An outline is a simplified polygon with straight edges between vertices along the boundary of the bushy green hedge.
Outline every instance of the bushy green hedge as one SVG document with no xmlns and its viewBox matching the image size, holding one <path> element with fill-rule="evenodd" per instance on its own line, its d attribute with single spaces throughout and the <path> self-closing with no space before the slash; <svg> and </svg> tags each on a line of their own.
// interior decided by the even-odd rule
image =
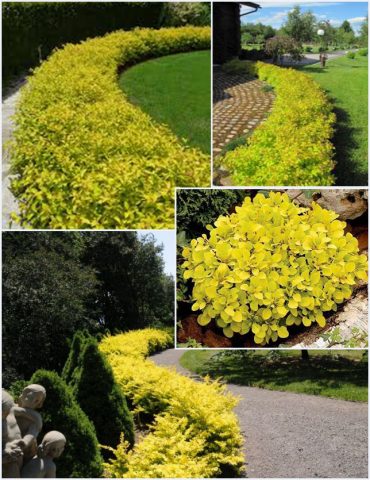
<svg viewBox="0 0 370 480">
<path fill-rule="evenodd" d="M 134 428 L 132 415 L 128 409 L 126 399 L 114 379 L 112 369 L 101 352 L 99 351 L 97 342 L 94 338 L 90 337 L 86 339 L 79 357 L 77 370 L 75 370 L 73 391 L 76 399 L 95 427 L 98 440 L 101 445 L 116 448 L 120 441 L 120 437 L 123 432 L 126 441 L 132 446 L 134 442 Z"/>
<path fill-rule="evenodd" d="M 117 70 L 146 58 L 210 48 L 210 29 L 206 27 L 181 27 L 156 30 L 138 29 L 131 32 L 120 31 L 75 45 L 68 45 L 57 51 L 37 69 L 22 91 L 15 122 L 14 140 L 10 150 L 13 172 L 17 176 L 12 183 L 12 191 L 19 201 L 20 216 L 15 219 L 30 228 L 173 228 L 174 202 L 174 186 L 209 186 L 209 156 L 179 140 L 166 126 L 158 124 L 138 108 L 131 104 L 119 88 L 117 81 Z"/>
<path fill-rule="evenodd" d="M 235 185 L 245 186 L 260 185 L 294 186 L 299 185 L 332 185 L 335 179 L 332 173 L 334 167 L 333 156 L 334 148 L 330 141 L 333 134 L 333 127 L 335 120 L 335 116 L 332 112 L 332 107 L 325 93 L 317 83 L 307 75 L 292 69 L 281 68 L 273 65 L 257 62 L 256 66 L 258 77 L 273 86 L 276 96 L 272 111 L 265 121 L 257 127 L 245 146 L 241 146 L 227 153 L 223 159 L 223 164 L 230 170 Z"/>
<path fill-rule="evenodd" d="M 67 384 L 71 384 L 75 370 L 79 367 L 79 360 L 83 349 L 85 344 L 87 335 L 83 331 L 79 330 L 74 334 L 72 341 L 68 357 L 64 366 L 62 373 L 62 378 Z"/>
<path fill-rule="evenodd" d="M 30 382 L 42 385 L 46 390 L 47 394 L 46 399 L 41 411 L 43 422 L 43 429 L 40 435 L 41 439 L 47 431 L 56 430 L 62 432 L 68 441 L 65 450 L 60 458 L 56 461 L 58 477 L 65 478 L 93 478 L 102 476 L 102 458 L 99 451 L 98 443 L 94 427 L 75 399 L 70 388 L 55 372 L 44 370 L 38 370 L 33 375 Z"/>
<path fill-rule="evenodd" d="M 99 2 L 95 3 L 79 2 L 4 2 L 2 6 L 3 50 L 3 79 L 20 72 L 39 63 L 39 48 L 43 60 L 49 55 L 53 48 L 58 47 L 67 42 L 74 42 L 122 28 L 126 30 L 136 27 L 158 27 L 162 11 L 162 2 Z"/>
</svg>

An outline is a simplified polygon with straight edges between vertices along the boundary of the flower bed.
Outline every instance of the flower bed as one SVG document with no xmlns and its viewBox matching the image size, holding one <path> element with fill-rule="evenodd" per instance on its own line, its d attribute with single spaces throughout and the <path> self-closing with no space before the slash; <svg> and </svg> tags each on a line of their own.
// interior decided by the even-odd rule
<svg viewBox="0 0 370 480">
<path fill-rule="evenodd" d="M 266 120 L 256 128 L 246 145 L 227 153 L 222 160 L 223 164 L 230 170 L 235 185 L 251 186 L 256 185 L 283 185 L 288 186 L 301 185 L 332 185 L 335 179 L 332 173 L 334 165 L 333 158 L 333 146 L 330 141 L 333 134 L 333 127 L 335 120 L 335 116 L 331 111 L 331 106 L 325 94 L 319 85 L 308 76 L 293 69 L 282 68 L 261 62 L 257 62 L 255 66 L 258 77 L 274 87 L 276 96 L 272 111 Z"/>
<path fill-rule="evenodd" d="M 124 439 L 114 452 L 116 458 L 105 465 L 105 476 L 116 478 L 209 478 L 225 475 L 231 472 L 234 476 L 240 474 L 244 461 L 241 451 L 242 439 L 236 416 L 232 411 L 237 402 L 231 394 L 225 392 L 225 388 L 216 382 L 196 382 L 169 369 L 156 366 L 152 361 L 144 359 L 152 352 L 167 348 L 173 343 L 170 335 L 159 330 L 147 329 L 104 338 L 100 345 L 101 351 L 105 353 L 112 367 L 116 379 L 125 394 L 131 400 L 137 419 L 152 419 L 149 433 L 131 450 L 127 450 L 127 445 Z"/>
<path fill-rule="evenodd" d="M 23 90 L 15 119 L 14 140 L 10 146 L 12 167 L 16 177 L 12 183 L 12 191 L 19 201 L 20 217 L 15 217 L 20 223 L 37 228 L 173 228 L 174 186 L 209 186 L 209 157 L 179 140 L 166 126 L 158 124 L 127 100 L 117 84 L 118 71 L 144 59 L 173 53 L 210 48 L 210 29 L 206 27 L 185 27 L 155 30 L 139 29 L 129 32 L 120 31 L 75 45 L 68 45 L 52 54 L 34 73 Z"/>
</svg>

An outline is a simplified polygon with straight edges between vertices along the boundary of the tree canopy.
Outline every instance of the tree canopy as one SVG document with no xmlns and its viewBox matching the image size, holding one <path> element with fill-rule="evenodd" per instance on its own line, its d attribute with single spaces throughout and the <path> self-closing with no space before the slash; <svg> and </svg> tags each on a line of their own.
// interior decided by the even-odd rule
<svg viewBox="0 0 370 480">
<path fill-rule="evenodd" d="M 60 372 L 67 357 L 71 339 L 76 330 L 85 329 L 93 335 L 107 331 L 122 331 L 153 325 L 164 324 L 173 325 L 173 278 L 165 274 L 162 256 L 162 246 L 157 244 L 152 234 L 140 239 L 135 232 L 5 232 L 3 236 L 3 375 L 4 385 L 8 385 L 15 379 L 29 378 L 38 367 Z"/>
</svg>

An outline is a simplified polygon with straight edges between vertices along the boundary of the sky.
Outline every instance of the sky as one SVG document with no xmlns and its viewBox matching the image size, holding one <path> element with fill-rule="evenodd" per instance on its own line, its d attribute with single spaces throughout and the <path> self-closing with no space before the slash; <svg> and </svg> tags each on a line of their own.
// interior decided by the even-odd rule
<svg viewBox="0 0 370 480">
<path fill-rule="evenodd" d="M 146 234 L 152 234 L 156 240 L 156 244 L 163 244 L 164 248 L 162 255 L 163 255 L 164 265 L 164 269 L 167 274 L 172 274 L 174 278 L 176 274 L 176 235 L 175 230 L 138 230 L 139 237 Z"/>
<path fill-rule="evenodd" d="M 270 25 L 275 28 L 280 28 L 286 19 L 289 11 L 297 4 L 301 7 L 302 12 L 310 10 L 314 13 L 317 18 L 324 21 L 329 20 L 332 25 L 336 27 L 341 25 L 344 20 L 348 20 L 351 23 L 353 30 L 358 31 L 368 12 L 368 2 L 326 2 L 308 1 L 304 2 L 290 1 L 275 1 L 253 0 L 262 7 L 258 12 L 242 17 L 242 23 L 262 23 L 266 25 Z M 242 13 L 251 10 L 247 7 L 242 7 Z"/>
</svg>

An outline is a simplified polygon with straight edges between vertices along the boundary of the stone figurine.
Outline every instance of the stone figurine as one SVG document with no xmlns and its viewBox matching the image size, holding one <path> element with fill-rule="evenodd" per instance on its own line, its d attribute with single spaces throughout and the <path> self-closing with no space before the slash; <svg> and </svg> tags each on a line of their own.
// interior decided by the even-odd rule
<svg viewBox="0 0 370 480">
<path fill-rule="evenodd" d="M 14 401 L 10 394 L 4 390 L 2 390 L 2 474 L 3 478 L 20 478 L 20 472 L 23 462 L 23 453 L 24 443 L 19 426 L 13 412 L 14 405 Z"/>
<path fill-rule="evenodd" d="M 46 433 L 40 445 L 37 447 L 37 438 L 41 431 L 43 424 L 41 414 L 36 410 L 41 408 L 46 397 L 46 390 L 42 385 L 32 384 L 24 388 L 17 405 L 9 393 L 4 390 L 2 392 L 2 466 L 3 478 L 56 478 L 56 466 L 53 460 L 61 456 L 66 444 L 66 439 L 64 435 L 56 430 Z"/>
<path fill-rule="evenodd" d="M 46 397 L 46 392 L 43 386 L 36 384 L 32 384 L 25 387 L 21 395 L 18 400 L 18 404 L 13 407 L 13 411 L 21 432 L 21 435 L 25 445 L 23 452 L 23 463 L 25 463 L 36 455 L 37 451 L 37 438 L 42 429 L 43 424 L 41 415 L 36 410 L 42 407 Z"/>
<path fill-rule="evenodd" d="M 46 434 L 43 439 L 42 442 L 38 448 L 37 454 L 24 466 L 21 472 L 21 478 L 56 478 L 56 466 L 53 460 L 60 457 L 65 447 L 66 439 L 63 434 L 57 431 L 51 431 Z"/>
</svg>

